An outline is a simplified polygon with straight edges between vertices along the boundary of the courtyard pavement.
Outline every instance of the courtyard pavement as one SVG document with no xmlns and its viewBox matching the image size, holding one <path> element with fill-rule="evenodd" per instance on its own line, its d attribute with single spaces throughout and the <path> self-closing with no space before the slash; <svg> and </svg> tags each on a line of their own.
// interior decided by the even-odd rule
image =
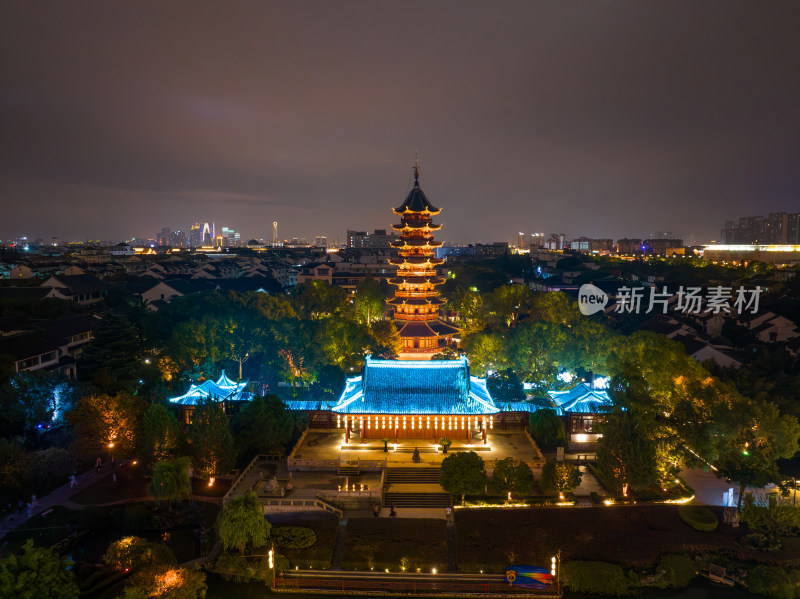
<svg viewBox="0 0 800 599">
<path fill-rule="evenodd" d="M 395 451 L 395 445 L 390 443 L 388 452 L 384 452 L 382 443 L 376 439 L 369 439 L 362 445 L 358 436 L 352 437 L 349 444 L 344 444 L 344 430 L 333 431 L 310 431 L 294 456 L 298 460 L 327 460 L 339 458 L 345 460 L 386 461 L 389 467 L 422 467 L 439 466 L 447 454 L 442 453 L 430 439 L 401 439 L 397 446 L 408 451 Z M 454 440 L 448 451 L 467 450 L 476 451 L 487 463 L 508 457 L 532 462 L 538 458 L 538 453 L 523 432 L 490 431 L 486 446 L 478 440 L 471 444 L 464 443 L 463 440 Z M 421 461 L 418 465 L 412 462 L 412 452 L 415 447 L 419 449 L 421 454 Z"/>
</svg>

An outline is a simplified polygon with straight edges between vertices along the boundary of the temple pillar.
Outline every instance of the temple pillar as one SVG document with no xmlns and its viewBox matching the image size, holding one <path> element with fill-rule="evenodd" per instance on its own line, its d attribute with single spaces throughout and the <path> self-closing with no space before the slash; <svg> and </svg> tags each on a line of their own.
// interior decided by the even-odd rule
<svg viewBox="0 0 800 599">
<path fill-rule="evenodd" d="M 345 443 L 348 444 L 350 439 L 350 421 L 347 417 L 345 420 Z"/>
</svg>

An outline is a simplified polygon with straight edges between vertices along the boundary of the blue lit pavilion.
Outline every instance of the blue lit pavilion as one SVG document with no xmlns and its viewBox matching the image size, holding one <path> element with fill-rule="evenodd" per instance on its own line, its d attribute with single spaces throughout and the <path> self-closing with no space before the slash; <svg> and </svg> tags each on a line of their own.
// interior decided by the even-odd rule
<svg viewBox="0 0 800 599">
<path fill-rule="evenodd" d="M 330 410 L 337 418 L 337 425 L 344 425 L 347 441 L 353 428 L 357 428 L 361 433 L 361 438 L 429 438 L 436 440 L 442 436 L 470 439 L 473 432 L 479 433 L 485 443 L 487 427 L 493 427 L 493 417 L 500 412 L 486 387 L 486 380 L 470 375 L 466 357 L 455 360 L 379 360 L 367 356 L 361 376 L 347 379 L 345 389 L 340 399 Z"/>
<path fill-rule="evenodd" d="M 183 395 L 168 399 L 172 403 L 185 406 L 195 406 L 202 402 L 207 400 L 218 401 L 250 401 L 252 398 L 252 393 L 245 391 L 248 381 L 238 383 L 229 378 L 223 370 L 221 375 L 217 381 L 207 380 L 199 384 L 192 384 L 187 392 Z"/>
</svg>

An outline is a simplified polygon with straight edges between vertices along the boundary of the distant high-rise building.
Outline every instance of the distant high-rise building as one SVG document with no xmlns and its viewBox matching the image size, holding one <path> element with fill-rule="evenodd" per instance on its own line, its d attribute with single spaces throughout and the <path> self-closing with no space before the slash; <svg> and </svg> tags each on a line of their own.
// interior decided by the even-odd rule
<svg viewBox="0 0 800 599">
<path fill-rule="evenodd" d="M 221 227 L 221 235 L 224 239 L 224 245 L 227 247 L 237 247 L 240 245 L 241 235 L 233 229 L 226 227 Z"/>
<path fill-rule="evenodd" d="M 160 232 L 157 236 L 157 245 L 163 247 L 171 245 L 171 229 L 168 227 L 163 227 Z"/>
<path fill-rule="evenodd" d="M 315 237 L 314 246 L 316 247 L 327 248 L 328 246 L 328 241 L 326 236 L 317 236 Z"/>
<path fill-rule="evenodd" d="M 561 233 L 555 234 L 555 233 L 550 235 L 545 245 L 546 248 L 552 250 L 564 250 L 566 243 L 566 238 L 565 234 Z"/>
<path fill-rule="evenodd" d="M 176 230 L 171 233 L 171 237 L 170 244 L 173 248 L 183 248 L 188 246 L 186 234 L 185 232 L 180 230 Z"/>
<path fill-rule="evenodd" d="M 202 246 L 212 246 L 214 242 L 215 237 L 214 224 L 207 222 L 203 224 L 202 233 Z"/>
<path fill-rule="evenodd" d="M 775 212 L 770 214 L 766 217 L 756 216 L 740 217 L 738 221 L 726 221 L 724 227 L 721 231 L 721 243 L 733 245 L 742 244 L 800 244 L 800 213 Z"/>
<path fill-rule="evenodd" d="M 190 244 L 190 247 L 201 247 L 203 244 L 203 240 L 202 225 L 198 223 L 194 223 L 190 228 L 190 236 L 189 240 Z"/>
<path fill-rule="evenodd" d="M 528 249 L 528 244 L 526 244 L 526 237 L 524 233 L 523 232 L 519 232 L 518 234 L 517 249 Z"/>
<path fill-rule="evenodd" d="M 624 238 L 617 241 L 617 245 L 616 249 L 618 254 L 629 255 L 641 254 L 644 250 L 642 244 L 642 240 L 637 238 Z"/>
<path fill-rule="evenodd" d="M 372 249 L 387 248 L 392 247 L 391 244 L 397 242 L 399 239 L 398 235 L 391 233 L 387 233 L 386 229 L 376 229 L 371 234 L 364 231 L 347 230 L 347 247 L 351 248 Z"/>
<path fill-rule="evenodd" d="M 278 239 L 278 225 L 277 221 L 273 221 L 273 232 L 272 243 L 277 244 L 279 240 Z"/>
</svg>

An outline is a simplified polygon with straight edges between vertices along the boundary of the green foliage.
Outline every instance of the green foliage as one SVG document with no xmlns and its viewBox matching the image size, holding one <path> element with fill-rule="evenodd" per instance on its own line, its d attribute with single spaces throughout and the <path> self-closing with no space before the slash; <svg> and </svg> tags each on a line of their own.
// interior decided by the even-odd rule
<svg viewBox="0 0 800 599">
<path fill-rule="evenodd" d="M 441 462 L 440 479 L 440 484 L 450 494 L 462 496 L 462 504 L 466 494 L 476 494 L 483 491 L 487 482 L 483 459 L 474 451 L 468 452 L 458 452 L 447 457 Z"/>
<path fill-rule="evenodd" d="M 523 389 L 523 385 L 512 369 L 509 368 L 502 371 L 498 371 L 487 377 L 487 388 L 497 403 L 523 401 L 526 396 Z"/>
<path fill-rule="evenodd" d="M 448 448 L 452 445 L 452 441 L 447 437 L 441 437 L 439 440 L 439 446 L 443 449 L 443 453 L 447 453 Z"/>
<path fill-rule="evenodd" d="M 21 554 L 12 553 L 0 561 L 0 594 L 4 597 L 13 597 L 19 599 L 78 599 L 79 590 L 72 572 L 66 569 L 73 563 L 63 559 L 55 552 L 48 548 L 34 547 L 33 540 L 28 539 L 23 546 Z"/>
<path fill-rule="evenodd" d="M 152 469 L 156 462 L 170 459 L 174 456 L 179 444 L 181 432 L 179 423 L 173 413 L 161 404 L 151 404 L 142 417 L 142 421 L 138 452 L 140 461 L 146 470 Z"/>
<path fill-rule="evenodd" d="M 317 537 L 316 533 L 313 529 L 305 527 L 289 526 L 284 526 L 280 527 L 272 527 L 271 532 L 271 539 L 276 546 L 291 549 L 301 549 L 313 546 L 317 541 Z"/>
<path fill-rule="evenodd" d="M 34 452 L 26 455 L 23 463 L 25 467 L 25 482 L 35 488 L 44 486 L 53 479 L 66 478 L 73 470 L 74 462 L 70 454 L 67 450 L 59 448 L 51 448 Z"/>
<path fill-rule="evenodd" d="M 601 427 L 603 436 L 598 443 L 597 454 L 597 471 L 606 487 L 616 493 L 621 493 L 627 484 L 630 490 L 644 489 L 656 482 L 657 476 L 655 450 L 641 423 L 633 417 L 630 411 L 619 411 L 607 415 Z"/>
<path fill-rule="evenodd" d="M 74 387 L 63 376 L 43 370 L 37 371 L 26 371 L 16 374 L 0 387 L 0 435 L 12 436 L 22 433 L 31 434 L 39 423 L 56 426 L 63 423 L 66 412 L 73 407 L 76 393 Z"/>
<path fill-rule="evenodd" d="M 697 575 L 697 569 L 694 560 L 684 555 L 668 554 L 662 556 L 659 560 L 656 567 L 656 571 L 659 576 L 657 583 L 661 588 L 685 588 Z"/>
<path fill-rule="evenodd" d="M 166 599 L 201 599 L 205 597 L 207 587 L 205 581 L 205 573 L 198 569 L 194 568 L 177 567 L 161 564 L 156 564 L 143 567 L 134 573 L 128 580 L 123 597 L 125 599 L 132 599 L 142 597 L 156 597 Z"/>
<path fill-rule="evenodd" d="M 795 505 L 791 500 L 778 498 L 775 502 L 764 501 L 746 502 L 741 511 L 740 520 L 748 525 L 751 530 L 756 531 L 762 534 L 775 545 L 779 545 L 780 537 L 790 535 L 800 528 L 800 506 Z"/>
<path fill-rule="evenodd" d="M 520 495 L 527 495 L 531 492 L 534 482 L 534 475 L 530 468 L 526 463 L 521 461 L 517 462 L 514 458 L 510 457 L 498 461 L 492 474 L 492 485 L 495 490 L 505 494 L 511 492 Z"/>
<path fill-rule="evenodd" d="M 748 590 L 752 593 L 780 599 L 795 599 L 800 597 L 800 570 L 786 570 L 778 566 L 758 565 L 749 571 L 747 580 L 748 584 Z"/>
<path fill-rule="evenodd" d="M 270 532 L 270 525 L 264 517 L 262 505 L 254 491 L 249 491 L 243 495 L 230 500 L 220 513 L 217 519 L 221 541 L 225 550 L 234 548 L 243 553 L 246 545 L 250 544 L 254 549 L 266 545 Z"/>
<path fill-rule="evenodd" d="M 385 295 L 379 283 L 375 281 L 372 277 L 368 276 L 356 287 L 353 303 L 353 307 L 357 321 L 368 325 L 374 321 L 383 317 L 384 310 L 386 306 L 385 299 Z"/>
<path fill-rule="evenodd" d="M 679 507 L 679 515 L 682 520 L 697 531 L 711 532 L 717 529 L 718 524 L 718 520 L 714 513 L 705 506 L 693 505 L 684 505 Z"/>
<path fill-rule="evenodd" d="M 547 461 L 543 466 L 541 478 L 541 485 L 543 490 L 551 492 L 569 492 L 580 485 L 581 475 L 580 471 L 574 464 L 563 462 Z"/>
<path fill-rule="evenodd" d="M 379 320 L 371 324 L 371 334 L 374 340 L 371 349 L 372 354 L 377 358 L 386 359 L 395 359 L 402 348 L 402 342 L 397 328 L 391 320 Z"/>
<path fill-rule="evenodd" d="M 192 461 L 195 471 L 200 477 L 208 479 L 231 469 L 234 465 L 236 454 L 234 441 L 229 426 L 228 418 L 220 404 L 213 401 L 208 401 L 198 405 L 192 415 L 192 423 L 188 438 L 191 443 Z"/>
<path fill-rule="evenodd" d="M 629 594 L 630 590 L 630 582 L 622 568 L 618 565 L 599 561 L 570 561 L 562 563 L 561 574 L 565 584 L 575 593 L 587 593 L 617 596 Z"/>
<path fill-rule="evenodd" d="M 171 460 L 163 460 L 156 463 L 153 469 L 153 477 L 148 490 L 155 499 L 171 502 L 187 497 L 191 494 L 191 483 L 189 472 L 191 461 L 190 457 L 181 457 Z"/>
<path fill-rule="evenodd" d="M 300 312 L 309 317 L 315 319 L 328 317 L 344 310 L 346 303 L 346 293 L 342 288 L 332 286 L 323 281 L 309 281 L 294 287 L 292 293 Z"/>
<path fill-rule="evenodd" d="M 563 421 L 553 409 L 545 408 L 547 409 L 539 409 L 529 415 L 529 430 L 532 437 L 542 449 L 550 450 L 558 446 L 566 444 L 566 434 Z"/>
<path fill-rule="evenodd" d="M 176 564 L 176 559 L 171 549 L 162 543 L 152 542 L 140 537 L 131 536 L 118 539 L 110 544 L 103 559 L 104 563 L 109 566 L 121 571 L 131 571 L 150 564 Z"/>
<path fill-rule="evenodd" d="M 16 442 L 0 437 L 0 478 L 3 482 L 3 487 L 0 491 L 0 496 L 7 500 L 11 497 L 5 497 L 6 493 L 13 493 L 23 482 L 23 476 L 25 472 L 25 463 L 26 455 L 22 445 Z"/>
<path fill-rule="evenodd" d="M 84 380 L 91 380 L 104 391 L 112 393 L 124 389 L 132 390 L 138 379 L 138 373 L 141 367 L 140 353 L 141 345 L 138 332 L 126 317 L 115 314 L 109 314 L 103 318 L 95 333 L 95 337 L 82 354 L 79 361 L 78 374 Z"/>
<path fill-rule="evenodd" d="M 291 413 L 277 395 L 270 395 L 263 397 L 257 397 L 243 406 L 232 422 L 232 429 L 242 454 L 249 459 L 253 456 L 260 453 L 283 453 L 294 429 L 294 422 Z"/>
<path fill-rule="evenodd" d="M 127 457 L 135 457 L 144 406 L 141 398 L 124 391 L 120 391 L 114 395 L 100 394 L 91 394 L 81 398 L 74 409 L 68 413 L 67 418 L 73 427 L 76 438 L 73 448 L 77 453 L 91 459 L 99 455 L 106 455 L 110 453 Z"/>
<path fill-rule="evenodd" d="M 213 566 L 212 571 L 220 575 L 224 580 L 238 583 L 242 583 L 250 581 L 257 581 L 268 583 L 271 581 L 272 574 L 267 556 L 243 556 L 236 553 L 222 552 L 216 560 Z"/>
</svg>

